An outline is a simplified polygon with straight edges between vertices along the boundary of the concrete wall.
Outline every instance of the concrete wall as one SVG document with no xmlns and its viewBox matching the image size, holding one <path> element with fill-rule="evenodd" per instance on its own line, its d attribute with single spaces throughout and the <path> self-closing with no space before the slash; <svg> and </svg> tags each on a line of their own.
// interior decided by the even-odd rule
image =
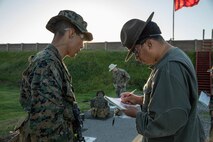
<svg viewBox="0 0 213 142">
<path fill-rule="evenodd" d="M 15 52 L 20 51 L 39 51 L 43 49 L 47 46 L 47 43 L 31 43 L 27 44 L 23 43 L 19 44 L 11 44 L 7 43 L 9 44 L 0 44 L 0 51 L 11 51 Z"/>
<path fill-rule="evenodd" d="M 114 51 L 127 51 L 127 49 L 122 46 L 121 42 L 93 42 L 89 43 L 84 43 L 84 49 L 87 50 L 99 50 Z"/>
<path fill-rule="evenodd" d="M 171 41 L 173 40 L 167 41 L 174 46 L 178 47 L 185 51 L 193 51 L 202 50 L 207 47 L 212 49 L 213 47 L 213 41 L 209 39 L 204 41 L 202 40 L 183 40 Z M 25 44 L 27 43 L 23 43 L 19 44 L 0 44 L 0 51 L 15 51 L 13 52 L 22 51 L 39 51 L 45 48 L 48 43 L 33 43 Z M 122 46 L 121 42 L 87 42 L 85 43 L 84 44 L 84 50 L 97 50 L 114 51 L 127 51 L 127 49 Z M 204 48 L 204 43 L 207 46 L 205 47 Z"/>
</svg>

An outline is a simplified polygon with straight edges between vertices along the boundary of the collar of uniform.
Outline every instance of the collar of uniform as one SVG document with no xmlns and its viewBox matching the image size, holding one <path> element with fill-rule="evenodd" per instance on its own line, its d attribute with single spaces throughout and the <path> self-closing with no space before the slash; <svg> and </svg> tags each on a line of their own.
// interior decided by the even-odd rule
<svg viewBox="0 0 213 142">
<path fill-rule="evenodd" d="M 48 50 L 52 51 L 58 59 L 62 62 L 62 58 L 59 53 L 59 52 L 55 46 L 51 44 L 49 44 L 47 48 L 48 48 Z"/>
<path fill-rule="evenodd" d="M 58 59 L 61 63 L 61 64 L 63 67 L 67 75 L 70 82 L 72 81 L 71 76 L 68 70 L 66 65 L 64 63 L 57 49 L 54 45 L 50 44 L 48 44 L 50 45 L 46 48 L 53 53 L 56 57 L 57 59 L 58 57 Z"/>
</svg>

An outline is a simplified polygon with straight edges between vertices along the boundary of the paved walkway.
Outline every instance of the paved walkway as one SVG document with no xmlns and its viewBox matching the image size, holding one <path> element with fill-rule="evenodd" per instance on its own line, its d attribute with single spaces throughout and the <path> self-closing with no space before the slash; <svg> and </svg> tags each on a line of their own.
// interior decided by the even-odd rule
<svg viewBox="0 0 213 142">
<path fill-rule="evenodd" d="M 85 115 L 84 125 L 83 130 L 83 137 L 84 135 L 87 141 L 87 142 L 131 142 L 137 135 L 137 133 L 135 125 L 135 120 L 134 118 L 126 117 L 116 117 L 115 120 L 114 126 L 112 126 L 112 119 L 113 121 L 112 112 L 108 119 L 95 119 L 91 117 L 90 112 L 86 112 Z M 89 139 L 90 137 L 90 141 L 88 139 Z"/>
<path fill-rule="evenodd" d="M 114 126 L 112 126 L 113 115 L 112 110 L 108 119 L 95 119 L 91 116 L 89 111 L 84 113 L 85 115 L 84 125 L 83 130 L 83 136 L 85 137 L 86 141 L 87 142 L 133 142 L 133 140 L 137 139 L 138 134 L 136 130 L 135 123 L 135 118 L 131 118 L 126 116 L 116 117 L 115 120 Z M 204 127 L 205 132 L 207 137 L 209 137 L 210 121 L 210 119 L 208 107 L 199 102 L 198 103 L 198 112 L 199 114 Z"/>
</svg>

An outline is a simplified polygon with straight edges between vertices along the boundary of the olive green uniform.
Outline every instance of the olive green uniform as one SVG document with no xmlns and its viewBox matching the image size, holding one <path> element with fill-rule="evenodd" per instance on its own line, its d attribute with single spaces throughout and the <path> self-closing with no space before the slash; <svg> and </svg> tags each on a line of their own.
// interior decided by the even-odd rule
<svg viewBox="0 0 213 142">
<path fill-rule="evenodd" d="M 205 136 L 204 131 L 197 113 L 198 89 L 196 76 L 193 65 L 190 60 L 185 53 L 178 48 L 173 48 L 155 65 L 151 67 L 152 71 L 147 82 L 144 87 L 144 104 L 142 107 L 142 111 L 137 113 L 136 120 L 137 129 L 138 133 L 143 134 L 143 142 L 204 142 Z"/>
</svg>

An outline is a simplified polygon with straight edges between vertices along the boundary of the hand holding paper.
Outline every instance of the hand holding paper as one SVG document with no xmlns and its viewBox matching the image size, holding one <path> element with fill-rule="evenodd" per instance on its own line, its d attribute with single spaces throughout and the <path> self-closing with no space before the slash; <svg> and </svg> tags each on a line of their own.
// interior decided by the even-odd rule
<svg viewBox="0 0 213 142">
<path fill-rule="evenodd" d="M 135 118 L 137 113 L 139 110 L 137 107 L 129 107 L 131 106 L 127 107 L 128 108 L 122 111 L 128 116 L 133 117 Z"/>
</svg>

